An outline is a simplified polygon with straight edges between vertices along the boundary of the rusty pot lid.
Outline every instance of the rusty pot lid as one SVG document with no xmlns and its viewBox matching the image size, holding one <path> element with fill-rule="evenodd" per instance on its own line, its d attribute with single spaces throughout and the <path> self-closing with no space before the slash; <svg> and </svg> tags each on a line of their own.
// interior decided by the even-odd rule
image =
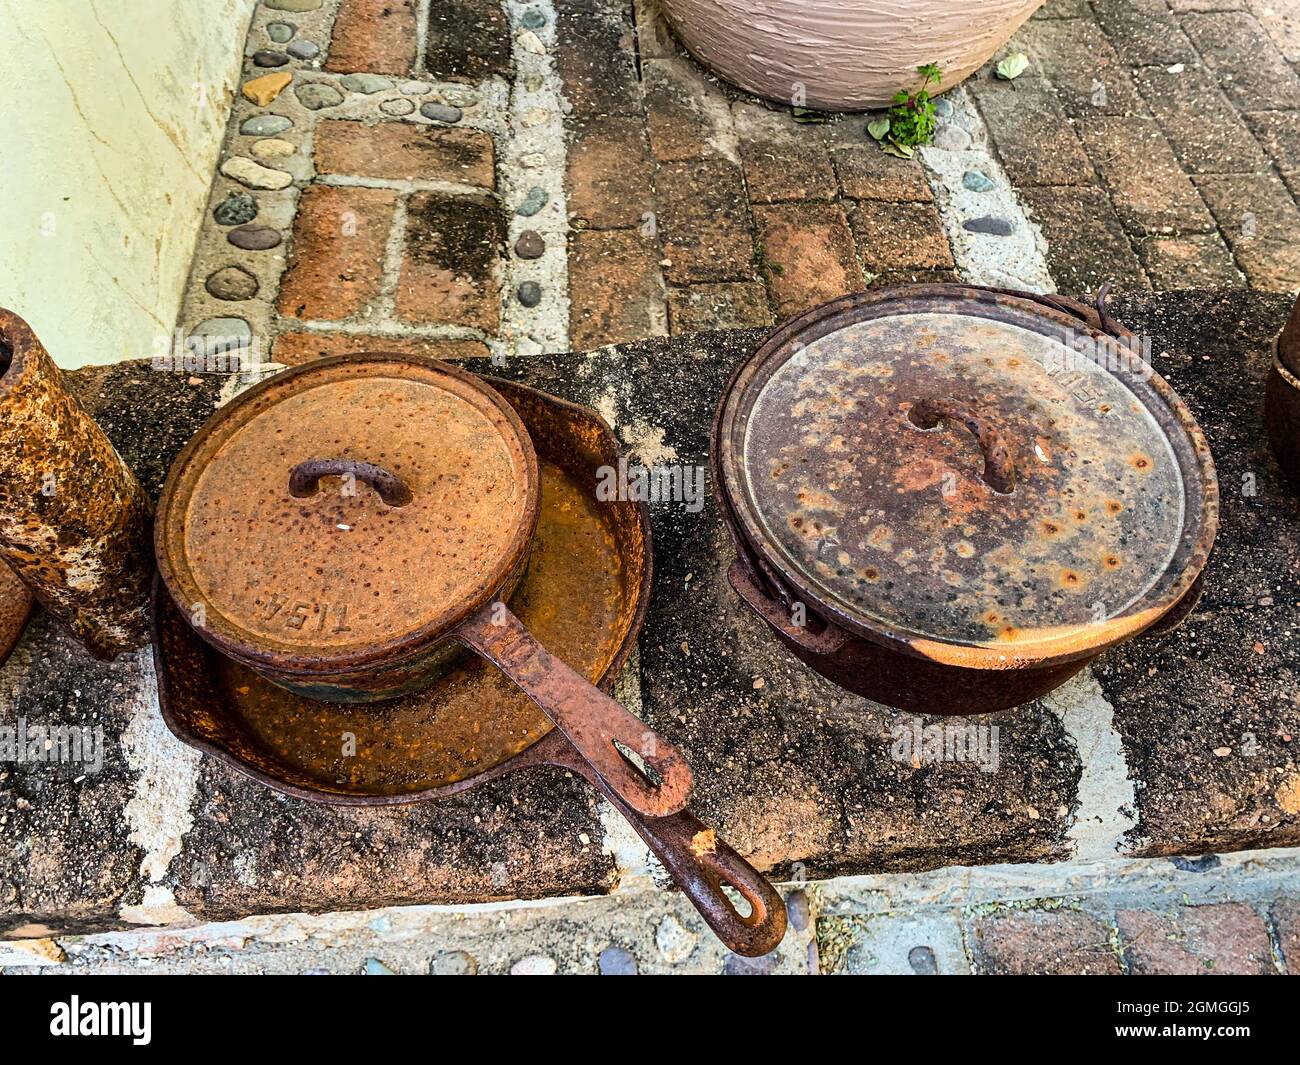
<svg viewBox="0 0 1300 1065">
<path fill-rule="evenodd" d="M 1140 631 L 1170 609 L 1191 586 L 1208 556 L 1217 528 L 1217 482 L 1207 443 L 1183 401 L 1143 360 L 1132 333 L 1120 344 L 1068 314 L 1026 297 L 958 286 L 933 285 L 865 292 L 816 309 L 780 328 L 737 372 L 718 412 L 719 467 L 732 518 L 763 564 L 807 605 L 849 631 L 949 664 L 996 668 L 1080 657 Z"/>
<path fill-rule="evenodd" d="M 523 560 L 536 525 L 539 497 L 537 457 L 517 415 L 493 389 L 463 371 L 427 358 L 376 354 L 325 358 L 280 374 L 247 391 L 205 423 L 172 466 L 159 504 L 155 536 L 160 573 L 173 598 L 212 641 L 236 658 L 308 673 L 358 667 L 419 652 L 496 596 Z"/>
</svg>

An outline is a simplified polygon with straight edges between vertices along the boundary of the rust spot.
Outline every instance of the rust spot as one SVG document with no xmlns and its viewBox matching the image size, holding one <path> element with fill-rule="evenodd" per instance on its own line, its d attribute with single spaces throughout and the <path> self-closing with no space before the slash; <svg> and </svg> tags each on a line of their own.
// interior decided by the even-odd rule
<svg viewBox="0 0 1300 1065">
<path fill-rule="evenodd" d="M 1060 583 L 1064 586 L 1071 589 L 1078 589 L 1084 584 L 1084 580 L 1078 572 L 1071 569 L 1066 569 L 1061 572 L 1060 579 Z"/>
<path fill-rule="evenodd" d="M 1075 521 L 1081 523 L 1086 522 L 1088 517 L 1086 512 L 1082 510 L 1076 510 L 1073 515 Z"/>
<path fill-rule="evenodd" d="M 690 842 L 691 851 L 698 859 L 714 853 L 717 847 L 717 836 L 715 830 L 708 828 L 697 832 L 692 838 Z"/>
<path fill-rule="evenodd" d="M 1140 471 L 1145 472 L 1151 469 L 1152 465 L 1152 460 L 1147 456 L 1141 453 L 1135 453 L 1130 457 L 1129 461 L 1132 466 Z"/>
<path fill-rule="evenodd" d="M 1109 514 L 1114 515 L 1119 514 L 1123 509 L 1123 505 L 1117 500 L 1108 500 L 1106 503 L 1106 508 Z"/>
<path fill-rule="evenodd" d="M 1056 536 L 1060 531 L 1060 527 L 1055 523 L 1051 521 L 1044 521 L 1041 526 L 1045 535 L 1050 536 Z"/>
<path fill-rule="evenodd" d="M 1108 569 L 1114 570 L 1120 568 L 1121 560 L 1118 555 L 1111 553 L 1107 553 L 1103 555 L 1103 565 Z"/>
</svg>

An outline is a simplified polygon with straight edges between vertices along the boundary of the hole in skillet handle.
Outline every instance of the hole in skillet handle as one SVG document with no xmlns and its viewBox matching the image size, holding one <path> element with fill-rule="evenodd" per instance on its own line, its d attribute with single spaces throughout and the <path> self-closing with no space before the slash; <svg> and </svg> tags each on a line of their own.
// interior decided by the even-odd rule
<svg viewBox="0 0 1300 1065">
<path fill-rule="evenodd" d="M 749 922 L 758 909 L 751 900 L 743 891 L 723 878 L 720 882 L 720 887 L 737 918 L 742 921 Z"/>
<path fill-rule="evenodd" d="M 617 739 L 612 739 L 612 743 L 617 752 L 630 767 L 644 777 L 652 788 L 658 789 L 662 787 L 664 782 L 663 778 L 656 768 L 648 763 L 643 755 Z M 649 754 L 654 755 L 655 738 L 654 734 L 647 731 L 643 738 L 643 749 L 648 748 Z"/>
</svg>

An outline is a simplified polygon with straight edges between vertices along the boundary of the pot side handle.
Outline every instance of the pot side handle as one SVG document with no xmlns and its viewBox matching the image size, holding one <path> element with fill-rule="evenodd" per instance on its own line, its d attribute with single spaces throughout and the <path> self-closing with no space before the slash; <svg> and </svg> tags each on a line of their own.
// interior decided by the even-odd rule
<svg viewBox="0 0 1300 1065">
<path fill-rule="evenodd" d="M 616 793 L 624 803 L 648 817 L 664 817 L 684 809 L 694 780 L 689 765 L 675 747 L 562 661 L 550 654 L 502 602 L 491 602 L 449 634 L 492 662 L 541 709 L 565 736 L 606 789 Z M 660 777 L 657 785 L 619 747 L 638 757 Z"/>
<path fill-rule="evenodd" d="M 721 837 L 687 809 L 668 817 L 646 818 L 631 810 L 568 744 L 560 744 L 547 754 L 547 763 L 568 768 L 582 776 L 613 804 L 658 858 L 719 939 L 730 951 L 750 958 L 769 954 L 783 939 L 787 925 L 787 914 L 783 899 L 773 886 Z M 724 890 L 724 885 L 739 893 L 749 906 L 749 912 L 742 915 Z"/>
<path fill-rule="evenodd" d="M 782 604 L 770 597 L 756 585 L 742 560 L 738 557 L 730 567 L 728 573 L 730 583 L 742 600 L 774 629 L 781 633 L 810 653 L 821 656 L 836 653 L 847 642 L 848 636 L 843 630 L 826 621 L 823 632 L 814 634 L 804 626 L 796 625 L 786 612 Z"/>
</svg>

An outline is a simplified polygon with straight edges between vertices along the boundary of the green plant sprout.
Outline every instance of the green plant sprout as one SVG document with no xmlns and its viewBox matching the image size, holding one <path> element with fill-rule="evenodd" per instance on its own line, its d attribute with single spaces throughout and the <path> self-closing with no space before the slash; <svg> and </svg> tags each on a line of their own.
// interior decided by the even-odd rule
<svg viewBox="0 0 1300 1065">
<path fill-rule="evenodd" d="M 902 88 L 893 96 L 894 104 L 889 110 L 886 117 L 870 122 L 867 128 L 869 133 L 887 153 L 904 158 L 912 157 L 915 147 L 928 143 L 934 134 L 936 125 L 934 101 L 927 87 L 932 84 L 938 85 L 942 79 L 942 70 L 937 64 L 929 63 L 916 68 L 922 79 L 919 89 L 913 94 Z"/>
</svg>

